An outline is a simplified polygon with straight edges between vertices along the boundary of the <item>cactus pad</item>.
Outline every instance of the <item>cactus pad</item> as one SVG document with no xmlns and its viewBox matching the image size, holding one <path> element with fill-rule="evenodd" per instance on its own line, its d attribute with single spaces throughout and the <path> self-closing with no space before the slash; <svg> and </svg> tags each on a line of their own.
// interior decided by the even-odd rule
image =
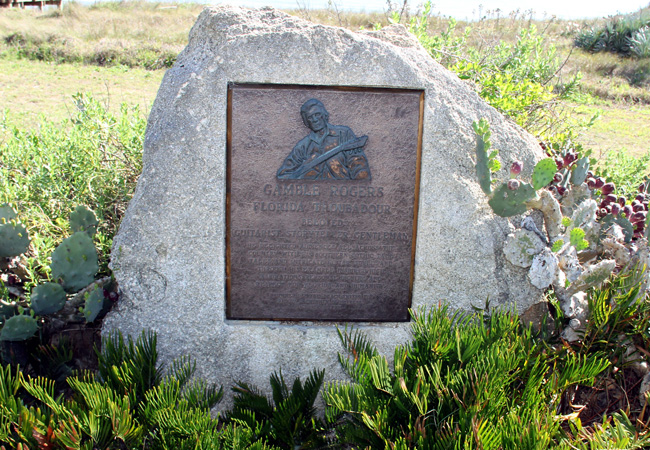
<svg viewBox="0 0 650 450">
<path fill-rule="evenodd" d="M 98 256 L 92 240 L 88 234 L 84 232 L 77 232 L 65 239 L 55 250 L 52 254 L 52 261 L 51 266 L 53 279 L 61 283 L 64 288 L 67 292 L 75 292 L 80 290 L 94 281 L 94 277 L 98 269 Z"/>
<path fill-rule="evenodd" d="M 16 307 L 0 303 L 0 321 L 1 321 L 12 316 L 16 313 Z"/>
<path fill-rule="evenodd" d="M 619 215 L 615 216 L 611 214 L 609 214 L 603 218 L 601 224 L 601 231 L 602 229 L 601 237 L 602 239 L 602 233 L 606 232 L 613 224 L 617 224 L 621 227 L 625 237 L 625 242 L 628 243 L 630 242 L 634 234 L 634 227 L 629 220 Z"/>
<path fill-rule="evenodd" d="M 538 190 L 544 187 L 550 183 L 554 178 L 555 174 L 557 171 L 557 165 L 552 158 L 545 158 L 538 162 L 533 170 L 532 181 L 533 189 Z"/>
<path fill-rule="evenodd" d="M 103 288 L 97 287 L 89 293 L 85 295 L 86 298 L 84 308 L 83 306 L 82 312 L 85 318 L 87 323 L 93 322 L 101 312 L 103 310 L 105 297 L 104 298 Z"/>
<path fill-rule="evenodd" d="M 26 252 L 28 249 L 30 243 L 26 228 L 21 223 L 9 222 L 0 226 L 0 257 L 5 257 L 16 256 Z"/>
<path fill-rule="evenodd" d="M 2 224 L 8 222 L 12 220 L 17 219 L 17 215 L 13 208 L 6 204 L 2 204 L 4 205 L 0 205 L 0 224 Z"/>
<path fill-rule="evenodd" d="M 587 174 L 589 170 L 589 157 L 584 157 L 579 159 L 576 163 L 576 167 L 572 170 L 571 182 L 576 185 L 580 185 L 586 180 Z"/>
<path fill-rule="evenodd" d="M 610 277 L 616 266 L 616 260 L 603 260 L 589 267 L 572 283 L 567 293 L 571 295 L 577 292 L 584 291 L 592 287 L 596 287 Z"/>
<path fill-rule="evenodd" d="M 488 196 L 491 192 L 491 172 L 489 166 L 489 160 L 488 151 L 491 145 L 489 140 L 490 136 L 489 128 L 486 120 L 482 118 L 478 123 L 474 122 L 474 129 L 477 135 L 476 158 L 476 170 L 480 185 L 484 193 Z"/>
<path fill-rule="evenodd" d="M 31 299 L 31 307 L 35 314 L 39 315 L 52 314 L 57 312 L 65 306 L 66 299 L 66 295 L 62 286 L 57 283 L 48 282 L 37 286 L 32 290 Z"/>
<path fill-rule="evenodd" d="M 95 233 L 97 228 L 98 222 L 94 213 L 94 212 L 84 206 L 80 205 L 75 208 L 70 215 L 70 227 L 73 232 L 83 231 L 87 233 L 92 237 Z"/>
<path fill-rule="evenodd" d="M 27 315 L 17 315 L 19 316 L 14 316 L 6 320 L 0 334 L 0 340 L 7 341 L 22 341 L 30 338 L 36 333 L 38 326 L 35 318 Z"/>
<path fill-rule="evenodd" d="M 502 217 L 507 217 L 522 214 L 528 210 L 526 202 L 535 197 L 535 191 L 531 185 L 526 183 L 521 183 L 520 187 L 514 191 L 509 189 L 505 182 L 495 190 L 493 197 L 488 202 L 494 213 Z"/>
<path fill-rule="evenodd" d="M 17 216 L 14 210 L 9 206 L 5 204 L 0 207 L 0 257 L 7 257 L 20 255 L 28 250 L 29 246 L 29 239 L 26 228 L 21 224 L 17 222 Z"/>
</svg>

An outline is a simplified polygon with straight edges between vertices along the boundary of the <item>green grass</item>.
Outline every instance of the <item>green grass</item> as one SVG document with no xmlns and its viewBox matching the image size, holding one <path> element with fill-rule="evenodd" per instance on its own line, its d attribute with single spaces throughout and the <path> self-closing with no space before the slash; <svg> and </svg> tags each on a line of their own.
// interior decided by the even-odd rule
<svg viewBox="0 0 650 450">
<path fill-rule="evenodd" d="M 72 117 L 76 114 L 71 100 L 73 95 L 78 92 L 87 93 L 107 107 L 111 113 L 118 113 L 121 104 L 140 105 L 144 113 L 149 110 L 162 79 L 163 71 L 148 71 L 143 69 L 123 67 L 97 67 L 78 64 L 54 64 L 38 61 L 11 59 L 0 59 L 0 73 L 10 75 L 0 77 L 0 105 L 11 114 L 13 123 L 27 129 L 31 129 L 39 125 L 39 116 L 44 115 L 50 120 L 57 122 Z"/>
<path fill-rule="evenodd" d="M 650 152 L 650 110 L 649 106 L 635 105 L 625 106 L 610 102 L 605 102 L 597 105 L 575 105 L 573 110 L 575 115 L 579 117 L 588 118 L 599 112 L 600 116 L 591 128 L 587 130 L 580 138 L 584 146 L 592 149 L 595 157 L 599 158 L 612 151 L 624 151 L 633 156 L 638 157 Z"/>
</svg>

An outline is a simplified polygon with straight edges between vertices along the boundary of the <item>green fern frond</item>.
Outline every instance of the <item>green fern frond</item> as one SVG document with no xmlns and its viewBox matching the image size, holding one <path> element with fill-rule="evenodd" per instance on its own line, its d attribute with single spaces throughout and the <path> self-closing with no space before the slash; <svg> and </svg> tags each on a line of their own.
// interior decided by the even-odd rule
<svg viewBox="0 0 650 450">
<path fill-rule="evenodd" d="M 14 427 L 19 423 L 21 415 L 23 415 L 25 410 L 24 404 L 17 394 L 21 386 L 22 374 L 18 366 L 15 373 L 13 375 L 11 365 L 4 366 L 0 366 L 0 443 L 9 443 L 16 444 Z"/>
<path fill-rule="evenodd" d="M 231 388 L 235 394 L 233 402 L 235 402 L 231 413 L 231 417 L 238 417 L 238 412 L 242 410 L 251 410 L 257 413 L 260 419 L 269 420 L 273 414 L 273 406 L 267 397 L 260 393 L 258 389 L 243 382 L 237 382 L 235 386 Z"/>
<path fill-rule="evenodd" d="M 281 404 L 289 395 L 289 390 L 286 384 L 282 374 L 281 370 L 278 372 L 274 372 L 270 377 L 270 383 L 272 391 L 272 398 L 276 405 Z M 301 388 L 299 379 L 295 380 L 298 384 L 298 388 L 302 389 Z"/>
<path fill-rule="evenodd" d="M 166 377 L 167 380 L 171 378 L 175 379 L 180 384 L 181 388 L 185 386 L 196 372 L 196 363 L 188 357 L 184 356 L 180 358 L 173 361 L 169 370 Z"/>
<path fill-rule="evenodd" d="M 370 375 L 367 370 L 367 362 L 373 357 L 378 355 L 378 351 L 365 335 L 361 332 L 352 328 L 348 331 L 347 324 L 343 331 L 337 327 L 338 334 L 347 356 L 340 353 L 338 355 L 338 359 L 345 372 L 354 380 L 358 382 L 367 379 Z"/>
<path fill-rule="evenodd" d="M 12 372 L 12 369 L 10 365 L 3 366 L 5 367 L 0 366 L 0 405 L 4 403 L 15 396 L 21 385 L 22 373 L 19 366 L 16 367 L 15 376 Z"/>
<path fill-rule="evenodd" d="M 54 413 L 57 418 L 66 419 L 70 419 L 73 415 L 69 409 L 64 404 L 62 400 L 62 394 L 55 398 L 55 384 L 54 380 L 50 380 L 42 377 L 33 378 L 29 377 L 26 379 L 22 378 L 21 383 L 24 389 L 32 396 L 41 402 Z"/>
<path fill-rule="evenodd" d="M 212 408 L 221 401 L 223 394 L 223 387 L 208 383 L 204 380 L 197 379 L 192 381 L 188 384 L 186 384 L 182 392 L 183 398 L 191 408 L 207 409 L 208 410 Z"/>
<path fill-rule="evenodd" d="M 135 341 L 130 335 L 125 342 L 120 332 L 113 333 L 102 341 L 103 349 L 98 354 L 98 371 L 102 380 L 118 392 L 131 392 L 135 401 L 140 401 L 147 390 L 160 384 L 162 380 L 162 367 L 158 367 L 157 338 L 154 332 L 144 331 Z"/>
<path fill-rule="evenodd" d="M 51 345 L 40 345 L 34 354 L 39 365 L 39 372 L 59 382 L 63 381 L 72 374 L 72 370 L 68 363 L 72 362 L 73 353 L 70 345 L 68 339 L 61 339 L 57 346 Z"/>
</svg>

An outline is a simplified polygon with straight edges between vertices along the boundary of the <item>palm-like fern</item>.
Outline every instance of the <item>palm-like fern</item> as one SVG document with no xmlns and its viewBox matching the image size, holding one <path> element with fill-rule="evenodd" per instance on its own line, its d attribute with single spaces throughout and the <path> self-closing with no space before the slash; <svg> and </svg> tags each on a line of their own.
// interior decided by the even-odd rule
<svg viewBox="0 0 650 450">
<path fill-rule="evenodd" d="M 447 306 L 424 313 L 413 314 L 412 342 L 396 348 L 392 367 L 358 332 L 342 332 L 342 341 L 350 358 L 341 357 L 343 366 L 353 379 L 353 383 L 333 383 L 327 386 L 323 395 L 327 405 L 326 414 L 329 423 L 339 423 L 339 438 L 344 443 L 372 448 L 423 448 L 446 449 L 462 448 L 527 449 L 546 449 L 559 439 L 561 422 L 556 416 L 554 406 L 563 390 L 575 383 L 589 383 L 608 363 L 598 358 L 569 357 L 566 363 L 545 355 L 528 330 L 522 329 L 515 315 L 502 312 L 493 313 L 486 322 L 478 315 L 449 314 Z"/>
<path fill-rule="evenodd" d="M 252 433 L 229 431 L 225 433 L 218 429 L 218 422 L 211 417 L 210 410 L 221 398 L 223 390 L 201 380 L 194 380 L 195 365 L 188 359 L 182 359 L 172 364 L 165 377 L 157 361 L 155 334 L 144 333 L 136 340 L 115 335 L 104 341 L 104 350 L 99 356 L 99 378 L 87 372 L 67 379 L 74 395 L 68 400 L 56 394 L 55 381 L 44 378 L 24 378 L 19 371 L 15 376 L 9 367 L 0 369 L 0 446 L 7 443 L 11 447 L 79 449 L 138 448 L 156 449 L 175 448 L 232 448 L 229 439 L 237 439 L 243 449 L 252 444 L 248 438 Z M 36 406 L 27 408 L 21 395 L 22 388 Z M 257 444 L 252 448 L 266 448 Z"/>
<path fill-rule="evenodd" d="M 267 398 L 254 387 L 240 382 L 232 389 L 236 394 L 234 398 L 234 406 L 228 417 L 228 422 L 244 425 L 254 431 L 255 436 L 262 442 L 267 441 L 271 444 L 284 448 L 318 448 L 325 444 L 323 422 L 316 415 L 314 404 L 323 383 L 324 371 L 312 371 L 303 384 L 298 377 L 294 381 L 290 391 L 281 373 L 274 373 L 270 378 L 272 393 L 272 399 Z"/>
</svg>

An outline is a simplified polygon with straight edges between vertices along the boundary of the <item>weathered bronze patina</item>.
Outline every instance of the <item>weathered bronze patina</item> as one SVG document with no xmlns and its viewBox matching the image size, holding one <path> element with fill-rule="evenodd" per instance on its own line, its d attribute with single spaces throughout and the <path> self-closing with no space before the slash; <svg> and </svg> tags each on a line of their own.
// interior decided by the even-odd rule
<svg viewBox="0 0 650 450">
<path fill-rule="evenodd" d="M 413 276 L 423 92 L 414 90 L 258 85 L 231 85 L 229 91 L 228 130 L 227 317 L 231 319 L 361 321 L 408 321 Z"/>
<path fill-rule="evenodd" d="M 357 138 L 349 127 L 332 125 L 328 122 L 329 114 L 322 103 L 316 99 L 310 99 L 301 106 L 300 113 L 305 126 L 312 131 L 298 143 L 284 161 L 277 173 L 278 180 L 346 180 L 370 180 L 370 170 L 363 148 L 367 141 L 367 136 Z"/>
</svg>

